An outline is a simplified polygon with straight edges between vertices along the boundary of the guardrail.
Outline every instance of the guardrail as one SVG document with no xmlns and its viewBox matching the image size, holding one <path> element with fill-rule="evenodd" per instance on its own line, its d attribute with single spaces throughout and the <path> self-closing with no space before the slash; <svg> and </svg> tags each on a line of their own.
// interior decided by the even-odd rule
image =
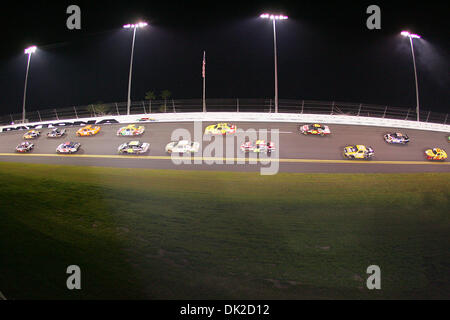
<svg viewBox="0 0 450 320">
<path fill-rule="evenodd" d="M 308 100 L 280 99 L 279 104 L 279 113 L 329 115 L 340 115 L 416 121 L 417 116 L 414 108 L 408 108 L 374 105 L 358 103 L 315 101 Z M 100 103 L 83 106 L 77 106 L 65 108 L 53 108 L 26 112 L 26 123 L 72 119 L 79 119 L 106 116 L 119 116 L 127 114 L 127 105 L 125 101 L 120 103 Z M 169 113 L 190 112 L 202 112 L 202 99 L 189 99 L 177 100 L 169 99 L 167 100 L 139 101 L 132 102 L 130 110 L 131 115 Z M 249 112 L 274 113 L 274 104 L 272 99 L 206 99 L 207 112 Z M 421 111 L 420 116 L 420 122 L 445 124 L 450 123 L 449 115 L 430 111 Z M 21 124 L 22 114 L 11 114 L 0 117 L 0 125 Z"/>
</svg>

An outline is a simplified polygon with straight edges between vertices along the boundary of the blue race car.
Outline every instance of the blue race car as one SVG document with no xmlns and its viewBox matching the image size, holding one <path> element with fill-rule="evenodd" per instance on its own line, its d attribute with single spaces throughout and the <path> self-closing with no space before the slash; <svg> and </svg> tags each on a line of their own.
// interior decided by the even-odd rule
<svg viewBox="0 0 450 320">
<path fill-rule="evenodd" d="M 385 134 L 384 137 L 385 142 L 389 143 L 390 144 L 406 144 L 410 141 L 408 136 L 406 134 L 398 133 L 399 132 L 395 133 Z"/>
</svg>

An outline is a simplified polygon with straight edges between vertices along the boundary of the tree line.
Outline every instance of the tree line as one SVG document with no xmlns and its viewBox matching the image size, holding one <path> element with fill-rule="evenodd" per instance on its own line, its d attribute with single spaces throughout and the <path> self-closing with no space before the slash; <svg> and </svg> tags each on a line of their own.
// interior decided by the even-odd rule
<svg viewBox="0 0 450 320">
<path fill-rule="evenodd" d="M 158 96 L 155 90 L 150 90 L 145 93 L 144 99 L 148 101 L 150 110 L 151 110 L 151 104 L 153 100 L 157 100 L 158 97 L 165 102 L 160 108 L 159 111 L 162 112 L 167 112 L 167 100 L 172 97 L 171 91 L 166 89 L 161 91 Z M 96 103 L 88 106 L 88 111 L 92 113 L 97 116 L 101 116 L 116 112 L 116 110 L 111 106 L 100 101 Z"/>
</svg>

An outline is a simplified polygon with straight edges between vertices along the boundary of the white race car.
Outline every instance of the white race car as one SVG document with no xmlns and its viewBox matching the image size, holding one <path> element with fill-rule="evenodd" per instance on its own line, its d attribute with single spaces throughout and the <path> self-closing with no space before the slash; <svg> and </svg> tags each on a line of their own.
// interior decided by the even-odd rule
<svg viewBox="0 0 450 320">
<path fill-rule="evenodd" d="M 81 145 L 80 143 L 74 142 L 66 142 L 59 145 L 56 150 L 57 153 L 68 154 L 76 153 L 79 149 Z"/>
<path fill-rule="evenodd" d="M 118 152 L 122 154 L 139 154 L 146 153 L 148 150 L 151 144 L 139 141 L 131 141 L 126 143 L 121 144 L 118 148 Z"/>
<path fill-rule="evenodd" d="M 63 129 L 56 128 L 52 129 L 48 134 L 47 132 L 47 137 L 52 138 L 57 138 L 61 137 L 66 133 L 66 129 Z"/>
<path fill-rule="evenodd" d="M 167 144 L 165 149 L 167 153 L 195 153 L 199 151 L 200 144 L 197 142 L 193 142 L 186 140 L 181 140 L 179 141 L 173 141 Z"/>
<path fill-rule="evenodd" d="M 34 144 L 28 141 L 26 141 L 21 143 L 16 147 L 16 151 L 22 153 L 28 152 L 32 150 L 34 148 Z"/>
</svg>

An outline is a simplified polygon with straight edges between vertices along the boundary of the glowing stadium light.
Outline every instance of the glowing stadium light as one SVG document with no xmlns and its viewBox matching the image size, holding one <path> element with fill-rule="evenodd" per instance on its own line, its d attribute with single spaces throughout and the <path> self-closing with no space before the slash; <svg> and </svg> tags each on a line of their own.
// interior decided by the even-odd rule
<svg viewBox="0 0 450 320">
<path fill-rule="evenodd" d="M 274 97 L 275 105 L 275 113 L 278 113 L 278 86 L 277 65 L 277 54 L 276 33 L 276 20 L 284 20 L 288 19 L 288 17 L 284 15 L 275 15 L 267 13 L 260 14 L 260 18 L 272 20 L 273 24 L 273 28 L 274 50 L 274 64 L 275 92 L 275 99 Z"/>
<path fill-rule="evenodd" d="M 422 37 L 419 35 L 415 34 L 411 34 L 411 33 L 407 31 L 403 31 L 402 30 L 401 35 L 405 37 L 408 37 L 410 41 L 411 50 L 413 59 L 413 63 L 415 78 L 416 98 L 416 107 L 417 121 L 420 121 L 419 114 L 419 93 L 417 76 L 417 72 L 415 59 L 413 43 L 413 39 L 419 39 Z"/>
<path fill-rule="evenodd" d="M 29 69 L 31 59 L 31 55 L 35 52 L 36 52 L 37 48 L 36 46 L 30 46 L 24 50 L 24 53 L 28 55 L 28 58 L 25 81 L 24 90 L 23 103 L 22 122 L 23 124 L 25 121 L 25 112 L 26 96 L 27 84 Z"/>
<path fill-rule="evenodd" d="M 421 36 L 416 34 L 411 34 L 411 33 L 407 31 L 403 31 L 402 30 L 401 35 L 406 37 L 417 38 L 417 39 L 421 38 Z"/>
<path fill-rule="evenodd" d="M 133 29 L 146 27 L 149 24 L 145 22 L 139 22 L 135 24 L 127 24 L 122 27 L 128 29 L 130 28 L 134 28 Z"/>
<path fill-rule="evenodd" d="M 24 50 L 25 54 L 31 54 L 35 52 L 37 48 L 36 46 L 33 46 L 29 47 Z"/>
<path fill-rule="evenodd" d="M 272 14 L 264 13 L 260 15 L 260 18 L 266 19 L 277 20 L 284 20 L 288 19 L 288 17 L 284 15 L 274 15 Z"/>
<path fill-rule="evenodd" d="M 134 47 L 136 34 L 136 30 L 139 28 L 143 28 L 147 26 L 149 24 L 145 22 L 139 22 L 135 24 L 127 24 L 123 26 L 123 28 L 128 29 L 133 29 L 133 33 L 132 48 L 130 62 L 129 80 L 128 87 L 127 111 L 127 115 L 131 114 L 130 113 L 131 99 L 131 89 L 132 69 L 133 61 Z"/>
</svg>

